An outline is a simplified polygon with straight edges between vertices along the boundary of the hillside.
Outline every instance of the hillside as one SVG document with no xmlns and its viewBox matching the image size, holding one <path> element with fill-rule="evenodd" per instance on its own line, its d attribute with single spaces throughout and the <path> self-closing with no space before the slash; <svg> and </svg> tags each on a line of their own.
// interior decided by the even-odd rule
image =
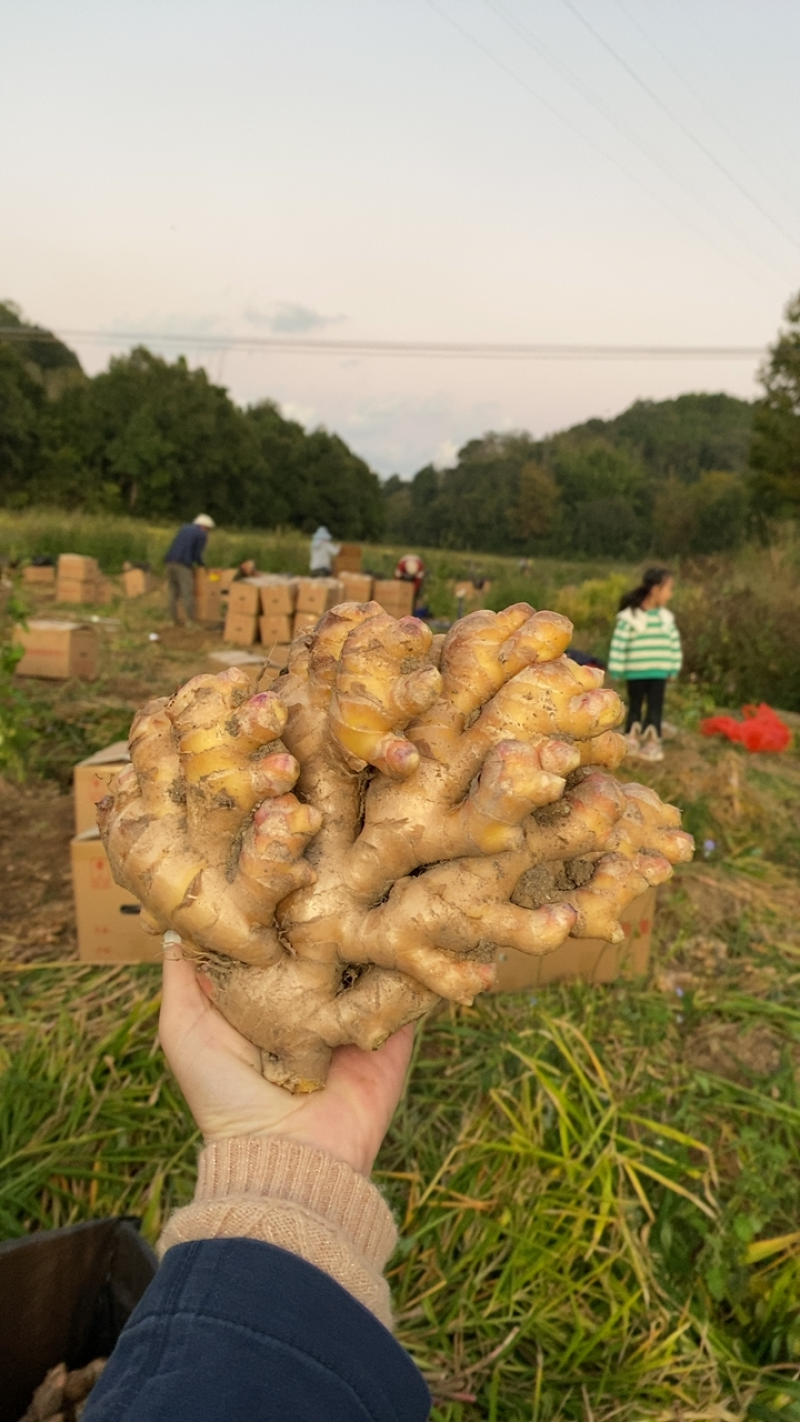
<svg viewBox="0 0 800 1422">
<path fill-rule="evenodd" d="M 538 441 L 526 432 L 488 433 L 461 448 L 456 467 L 440 471 L 428 465 L 407 484 L 395 477 L 384 486 L 388 537 L 438 547 L 457 547 L 530 556 L 549 554 L 636 559 L 649 555 L 671 557 L 684 553 L 713 553 L 737 547 L 747 537 L 750 509 L 745 482 L 753 409 L 749 403 L 721 394 L 689 394 L 664 402 L 639 401 L 612 421 L 594 419 Z"/>
</svg>

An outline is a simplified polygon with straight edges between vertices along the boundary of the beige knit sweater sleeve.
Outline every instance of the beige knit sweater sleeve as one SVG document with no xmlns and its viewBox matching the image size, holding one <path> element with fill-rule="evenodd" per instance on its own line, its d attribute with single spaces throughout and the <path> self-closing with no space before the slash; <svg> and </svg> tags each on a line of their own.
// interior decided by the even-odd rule
<svg viewBox="0 0 800 1422">
<path fill-rule="evenodd" d="M 389 1289 L 382 1272 L 394 1248 L 398 1236 L 389 1209 L 374 1185 L 347 1165 L 314 1148 L 275 1137 L 241 1137 L 209 1144 L 201 1152 L 194 1201 L 170 1216 L 157 1247 L 161 1257 L 172 1245 L 202 1239 L 244 1236 L 266 1242 L 296 1254 L 327 1273 L 372 1311 L 389 1330 L 392 1325 Z"/>
</svg>

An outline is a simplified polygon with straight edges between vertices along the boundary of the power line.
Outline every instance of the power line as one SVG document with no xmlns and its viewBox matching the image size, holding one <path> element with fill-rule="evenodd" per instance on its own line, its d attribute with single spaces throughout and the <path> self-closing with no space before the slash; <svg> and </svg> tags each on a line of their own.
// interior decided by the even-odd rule
<svg viewBox="0 0 800 1422">
<path fill-rule="evenodd" d="M 214 351 L 238 350 L 248 353 L 422 358 L 504 360 L 524 359 L 537 360 L 750 360 L 763 358 L 766 348 L 759 346 L 711 345 L 643 345 L 601 344 L 403 341 L 323 339 L 299 337 L 255 337 L 232 334 L 207 334 L 148 332 L 112 332 L 64 329 L 59 335 L 35 328 L 0 327 L 0 341 L 63 342 L 67 340 L 113 346 L 128 342 L 178 346 L 188 349 Z"/>
<path fill-rule="evenodd" d="M 665 65 L 694 99 L 712 119 L 729 140 L 748 161 L 758 165 L 759 160 L 753 157 L 744 147 L 739 139 L 714 111 L 707 102 L 702 93 L 691 84 L 630 10 L 623 0 L 617 0 L 618 6 L 651 47 Z M 761 166 L 760 171 L 761 178 L 772 190 L 796 215 L 800 215 L 788 196 Z M 682 52 L 686 53 L 685 49 L 679 45 Z"/>
<path fill-rule="evenodd" d="M 537 55 L 567 84 L 599 113 L 650 162 L 695 203 L 700 205 L 697 196 L 680 176 L 675 174 L 667 164 L 624 125 L 592 89 L 574 77 L 564 65 L 547 50 L 533 33 L 515 17 L 508 16 L 494 0 L 483 0 L 489 9 L 532 48 Z M 705 233 L 683 213 L 670 209 L 669 205 L 658 199 L 705 242 L 709 242 L 728 259 L 752 276 L 753 274 L 734 257 Z M 739 241 L 744 240 L 709 208 L 709 214 L 728 235 Z M 755 249 L 749 247 L 750 253 L 777 273 L 777 269 Z"/>
<path fill-rule="evenodd" d="M 606 161 L 610 163 L 653 201 L 684 223 L 705 242 L 711 245 L 741 270 L 753 277 L 753 273 L 739 261 L 737 257 L 726 251 L 699 229 L 692 220 L 673 206 L 591 138 L 578 126 L 542 97 L 518 74 L 495 55 L 462 25 L 439 6 L 435 0 L 426 0 L 427 4 L 443 19 L 455 29 L 471 44 L 482 53 L 497 67 L 530 95 L 542 107 L 575 134 Z M 754 249 L 750 249 L 751 254 L 778 276 L 784 275 L 772 262 Z"/>
<path fill-rule="evenodd" d="M 582 14 L 572 0 L 562 0 L 565 5 L 581 24 L 613 58 L 643 91 L 698 149 L 706 158 L 746 199 L 750 204 L 799 251 L 800 241 L 772 216 L 738 179 L 670 108 L 623 57 L 613 47 L 597 29 Z"/>
</svg>

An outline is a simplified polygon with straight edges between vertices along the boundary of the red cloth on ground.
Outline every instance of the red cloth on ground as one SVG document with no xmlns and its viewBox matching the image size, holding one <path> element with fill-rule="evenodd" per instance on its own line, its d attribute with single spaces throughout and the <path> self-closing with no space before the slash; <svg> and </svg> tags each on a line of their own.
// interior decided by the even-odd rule
<svg viewBox="0 0 800 1422">
<path fill-rule="evenodd" d="M 743 708 L 744 721 L 738 721 L 729 716 L 716 716 L 705 719 L 700 724 L 700 730 L 705 736 L 722 735 L 732 741 L 743 744 L 749 752 L 781 752 L 787 748 L 791 740 L 791 731 L 772 708 L 762 702 L 757 708 L 746 704 Z"/>
</svg>

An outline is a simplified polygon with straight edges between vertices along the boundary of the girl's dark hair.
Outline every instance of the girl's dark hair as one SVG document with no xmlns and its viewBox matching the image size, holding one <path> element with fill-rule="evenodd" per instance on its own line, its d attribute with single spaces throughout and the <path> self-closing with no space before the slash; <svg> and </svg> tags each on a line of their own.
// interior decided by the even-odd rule
<svg viewBox="0 0 800 1422">
<path fill-rule="evenodd" d="M 619 607 L 620 611 L 630 608 L 639 609 L 653 588 L 661 585 L 670 578 L 674 576 L 670 569 L 656 566 L 647 569 L 643 574 L 641 584 L 632 591 L 624 595 L 620 600 Z"/>
</svg>

